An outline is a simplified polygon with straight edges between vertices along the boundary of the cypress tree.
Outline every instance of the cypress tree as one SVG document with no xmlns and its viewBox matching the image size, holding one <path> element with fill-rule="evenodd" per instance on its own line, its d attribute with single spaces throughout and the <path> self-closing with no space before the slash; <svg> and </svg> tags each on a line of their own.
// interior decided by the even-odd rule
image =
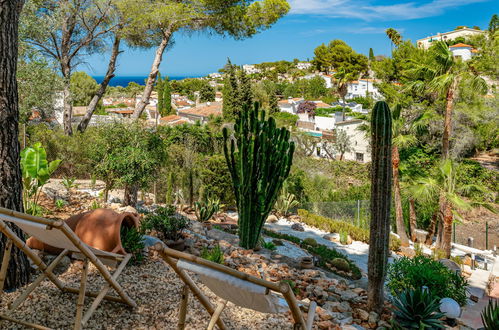
<svg viewBox="0 0 499 330">
<path fill-rule="evenodd" d="M 176 111 L 172 108 L 171 103 L 171 88 L 169 80 L 168 76 L 167 78 L 166 76 L 163 82 L 163 88 L 162 92 L 163 96 L 162 95 L 163 101 L 163 107 L 165 115 L 175 115 Z"/>
<path fill-rule="evenodd" d="M 374 52 L 372 48 L 370 48 L 369 51 L 369 60 L 372 61 L 375 59 Z"/>
<path fill-rule="evenodd" d="M 251 87 L 251 81 L 248 75 L 242 70 L 241 69 L 240 74 L 240 104 L 252 104 L 253 102 L 253 95 Z"/>
<path fill-rule="evenodd" d="M 235 68 L 229 60 L 226 66 L 226 74 L 224 79 L 223 100 L 223 115 L 226 120 L 231 120 L 235 118 L 239 111 L 241 105 L 240 100 L 239 85 L 237 80 Z"/>
<path fill-rule="evenodd" d="M 269 114 L 271 115 L 280 112 L 280 109 L 278 105 L 278 99 L 277 94 L 274 90 L 270 96 L 269 107 Z"/>
</svg>

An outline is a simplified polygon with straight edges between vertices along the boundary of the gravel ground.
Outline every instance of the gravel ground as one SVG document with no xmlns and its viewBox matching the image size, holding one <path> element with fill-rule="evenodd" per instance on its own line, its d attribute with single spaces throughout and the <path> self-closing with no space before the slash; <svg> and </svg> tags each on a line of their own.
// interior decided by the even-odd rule
<svg viewBox="0 0 499 330">
<path fill-rule="evenodd" d="M 151 256 L 141 266 L 128 266 L 117 280 L 137 303 L 138 307 L 134 311 L 124 305 L 118 303 L 102 302 L 87 324 L 86 329 L 176 329 L 182 283 L 175 274 L 162 260 L 155 256 Z M 38 323 L 56 329 L 67 329 L 72 328 L 76 311 L 76 295 L 60 292 L 50 281 L 45 280 L 16 311 L 12 316 L 30 322 Z M 241 308 L 229 303 L 223 313 L 222 318 L 229 329 L 292 329 L 289 314 L 265 314 Z M 209 315 L 191 294 L 187 318 L 187 329 L 206 329 L 209 321 Z M 63 282 L 76 287 L 79 283 L 81 262 L 73 262 L 66 272 L 59 277 Z M 89 272 L 89 282 L 87 287 L 92 290 L 98 290 L 104 282 L 92 265 Z M 3 294 L 0 304 L 0 310 L 5 310 L 7 304 L 12 301 L 21 293 L 19 291 Z M 5 321 L 0 321 L 0 329 L 24 329 L 20 325 Z M 200 286 L 214 304 L 217 299 L 207 288 Z M 86 309 L 90 306 L 93 298 L 86 298 Z"/>
</svg>

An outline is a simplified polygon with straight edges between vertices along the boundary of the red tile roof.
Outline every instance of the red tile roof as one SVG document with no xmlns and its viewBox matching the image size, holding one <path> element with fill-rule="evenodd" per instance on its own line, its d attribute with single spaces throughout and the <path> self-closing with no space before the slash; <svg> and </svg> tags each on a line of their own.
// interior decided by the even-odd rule
<svg viewBox="0 0 499 330">
<path fill-rule="evenodd" d="M 209 105 L 199 106 L 194 108 L 179 110 L 179 115 L 185 114 L 186 115 L 193 115 L 207 118 L 211 115 L 216 116 L 221 116 L 222 114 L 222 107 L 221 103 L 217 102 L 214 102 Z"/>
<path fill-rule="evenodd" d="M 170 115 L 168 116 L 163 117 L 159 120 L 163 121 L 170 122 L 178 120 L 180 120 L 183 118 L 177 115 Z"/>
<path fill-rule="evenodd" d="M 469 45 L 463 43 L 460 43 L 456 44 L 452 46 L 448 47 L 451 48 L 462 48 L 460 47 L 473 48 L 471 47 L 473 46 Z"/>
</svg>

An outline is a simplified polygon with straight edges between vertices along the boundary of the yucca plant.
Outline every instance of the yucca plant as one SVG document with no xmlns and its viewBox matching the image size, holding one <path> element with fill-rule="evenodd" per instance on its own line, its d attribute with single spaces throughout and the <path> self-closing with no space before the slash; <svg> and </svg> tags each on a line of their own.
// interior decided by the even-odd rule
<svg viewBox="0 0 499 330">
<path fill-rule="evenodd" d="M 209 199 L 205 202 L 195 202 L 194 205 L 195 213 L 198 221 L 203 222 L 210 220 L 213 215 L 219 211 L 220 207 L 220 201 L 216 199 Z"/>
<path fill-rule="evenodd" d="M 485 330 L 494 330 L 499 329 L 499 302 L 497 301 L 494 302 L 491 298 L 488 304 L 484 310 L 482 311 L 481 316 L 482 321 Z"/>
<path fill-rule="evenodd" d="M 445 327 L 443 321 L 441 320 L 445 315 L 439 312 L 439 308 L 440 304 L 437 298 L 433 297 L 427 290 L 423 290 L 418 288 L 405 291 L 395 298 L 393 304 L 395 308 L 394 314 L 395 318 L 393 324 L 395 329 L 444 329 Z"/>
</svg>

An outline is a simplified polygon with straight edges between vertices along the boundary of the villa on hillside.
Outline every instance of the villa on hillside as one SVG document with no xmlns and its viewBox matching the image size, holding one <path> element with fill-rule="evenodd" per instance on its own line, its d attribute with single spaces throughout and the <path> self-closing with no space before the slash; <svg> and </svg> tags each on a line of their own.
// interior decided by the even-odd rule
<svg viewBox="0 0 499 330">
<path fill-rule="evenodd" d="M 444 41 L 453 40 L 459 37 L 468 37 L 485 34 L 486 31 L 464 27 L 463 28 L 443 33 L 438 33 L 435 35 L 424 38 L 417 40 L 417 46 L 421 48 L 426 49 L 430 48 L 433 42 L 440 40 Z"/>
<path fill-rule="evenodd" d="M 469 60 L 478 53 L 478 50 L 473 48 L 471 45 L 468 45 L 463 43 L 459 43 L 449 47 L 450 50 L 455 58 L 459 58 L 465 61 Z"/>
<path fill-rule="evenodd" d="M 278 102 L 279 109 L 283 112 L 287 112 L 292 114 L 296 114 L 300 103 L 304 102 L 304 98 L 287 98 L 289 99 L 282 100 Z"/>
<path fill-rule="evenodd" d="M 246 74 L 252 74 L 259 73 L 262 71 L 255 66 L 256 65 L 245 64 L 244 66 L 243 64 L 243 69 Z"/>
<path fill-rule="evenodd" d="M 300 62 L 296 64 L 296 68 L 300 70 L 307 70 L 311 68 L 312 67 L 312 63 L 308 62 Z"/>
<path fill-rule="evenodd" d="M 184 119 L 192 123 L 199 122 L 204 124 L 212 117 L 218 117 L 222 116 L 222 103 L 218 102 L 206 102 L 208 103 L 201 104 L 193 108 L 185 109 L 178 111 L 178 115 Z"/>
<path fill-rule="evenodd" d="M 302 79 L 306 79 L 309 80 L 316 77 L 320 77 L 324 80 L 326 84 L 326 88 L 332 88 L 333 86 L 333 75 L 331 74 L 328 75 L 324 74 L 319 74 L 313 73 L 315 74 L 309 74 L 303 77 Z"/>
<path fill-rule="evenodd" d="M 185 124 L 190 122 L 180 116 L 176 115 L 170 115 L 168 116 L 167 116 L 160 118 L 159 123 L 159 125 L 174 126 Z"/>
<path fill-rule="evenodd" d="M 350 82 L 347 87 L 347 93 L 346 98 L 349 99 L 357 97 L 366 97 L 367 95 L 371 96 L 374 100 L 382 100 L 382 95 L 374 84 L 380 81 L 379 80 L 373 79 L 358 79 L 360 80 Z"/>
<path fill-rule="evenodd" d="M 351 151 L 344 154 L 344 160 L 351 160 L 361 162 L 371 162 L 371 154 L 370 150 L 369 141 L 364 131 L 360 130 L 360 126 L 365 122 L 359 119 L 351 119 L 336 123 L 336 129 L 341 130 L 345 132 L 349 138 L 351 143 L 350 145 Z"/>
</svg>

